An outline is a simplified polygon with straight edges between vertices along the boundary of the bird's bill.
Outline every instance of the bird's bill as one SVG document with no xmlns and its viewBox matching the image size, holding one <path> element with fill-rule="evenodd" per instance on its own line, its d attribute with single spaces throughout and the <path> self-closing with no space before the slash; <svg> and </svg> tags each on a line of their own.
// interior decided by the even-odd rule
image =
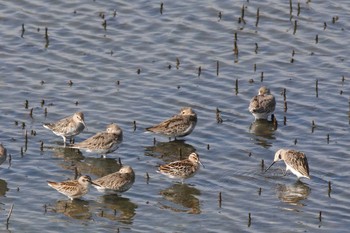
<svg viewBox="0 0 350 233">
<path fill-rule="evenodd" d="M 275 164 L 275 160 L 265 171 L 266 172 Z"/>
<path fill-rule="evenodd" d="M 198 160 L 198 163 L 204 168 L 206 167 L 201 163 L 202 162 Z"/>
<path fill-rule="evenodd" d="M 91 181 L 91 184 L 95 186 L 101 187 L 102 186 L 98 184 Z"/>
<path fill-rule="evenodd" d="M 81 121 L 81 122 L 84 126 L 86 129 L 87 130 L 89 129 L 87 127 L 84 120 Z"/>
</svg>

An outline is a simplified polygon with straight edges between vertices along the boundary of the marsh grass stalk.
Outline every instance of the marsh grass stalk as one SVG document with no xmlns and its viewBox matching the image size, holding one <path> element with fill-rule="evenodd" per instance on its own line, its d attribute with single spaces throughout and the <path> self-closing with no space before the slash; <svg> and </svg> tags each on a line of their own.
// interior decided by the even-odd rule
<svg viewBox="0 0 350 233">
<path fill-rule="evenodd" d="M 176 68 L 179 69 L 180 63 L 180 62 L 179 58 L 176 58 Z"/>
<path fill-rule="evenodd" d="M 11 215 L 12 215 L 14 204 L 12 204 L 9 212 L 6 220 L 6 227 L 8 230 L 8 227 Z"/>
<path fill-rule="evenodd" d="M 248 227 L 252 226 L 251 225 L 251 213 L 249 213 L 248 216 Z"/>
<path fill-rule="evenodd" d="M 216 75 L 219 76 L 219 62 L 217 59 L 216 66 Z"/>
<path fill-rule="evenodd" d="M 328 195 L 330 198 L 330 194 L 332 190 L 331 183 L 331 181 L 329 181 L 328 184 Z"/>
<path fill-rule="evenodd" d="M 22 25 L 21 38 L 25 37 L 24 36 L 25 28 L 23 23 Z"/>
<path fill-rule="evenodd" d="M 235 84 L 235 94 L 237 95 L 239 91 L 238 86 L 238 79 L 236 79 Z"/>
<path fill-rule="evenodd" d="M 133 124 L 133 131 L 136 131 L 137 126 L 136 125 L 136 121 L 134 119 Z"/>
</svg>

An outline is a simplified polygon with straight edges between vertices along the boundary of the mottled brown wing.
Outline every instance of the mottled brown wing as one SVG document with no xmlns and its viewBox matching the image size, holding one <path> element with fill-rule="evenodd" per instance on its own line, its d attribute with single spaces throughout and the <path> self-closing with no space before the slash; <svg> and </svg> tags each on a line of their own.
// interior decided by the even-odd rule
<svg viewBox="0 0 350 233">
<path fill-rule="evenodd" d="M 252 98 L 250 102 L 249 109 L 250 112 L 254 112 L 256 108 L 257 109 L 259 107 L 258 96 L 256 96 Z"/>
<path fill-rule="evenodd" d="M 184 124 L 184 122 L 188 121 L 188 118 L 182 116 L 176 115 L 171 118 L 160 123 L 160 124 L 147 128 L 146 129 L 146 130 L 151 131 L 155 133 L 174 133 L 172 132 L 175 128 L 176 129 Z"/>
<path fill-rule="evenodd" d="M 300 172 L 302 174 L 306 176 L 309 176 L 309 168 L 307 159 L 304 153 L 292 150 L 287 152 L 288 154 L 285 159 L 285 161 L 288 165 L 292 167 L 296 170 Z"/>
<path fill-rule="evenodd" d="M 83 141 L 72 146 L 72 147 L 83 148 L 89 148 L 106 149 L 110 147 L 110 145 L 114 143 L 118 138 L 116 134 L 101 132 L 102 133 L 97 133 L 97 134 Z"/>
<path fill-rule="evenodd" d="M 260 101 L 260 107 L 268 111 L 269 112 L 273 112 L 275 110 L 275 106 L 276 104 L 275 99 L 273 95 L 268 95 L 264 96 L 264 98 L 261 98 Z"/>
<path fill-rule="evenodd" d="M 264 96 L 260 95 L 252 98 L 251 103 L 250 101 L 249 111 L 253 113 L 254 113 L 273 112 L 275 110 L 275 106 L 276 104 L 275 99 L 273 95 L 268 95 Z"/>
<path fill-rule="evenodd" d="M 176 174 L 179 172 L 182 172 L 186 170 L 187 168 L 192 166 L 192 164 L 191 162 L 187 160 L 182 160 L 184 161 L 176 161 L 168 164 L 162 165 L 159 168 L 160 171 L 165 173 Z"/>
<path fill-rule="evenodd" d="M 69 125 L 71 117 L 67 117 L 65 118 L 60 120 L 54 123 L 48 123 L 44 124 L 44 126 L 54 131 L 59 131 L 59 132 L 64 130 Z"/>
<path fill-rule="evenodd" d="M 80 193 L 80 189 L 77 187 L 77 183 L 76 181 L 72 181 L 56 182 L 52 182 L 48 181 L 48 184 L 52 187 L 58 191 L 67 195 L 74 196 Z"/>
<path fill-rule="evenodd" d="M 115 189 L 118 189 L 123 186 L 130 182 L 134 182 L 134 179 L 132 178 L 132 174 L 126 173 L 122 174 L 117 172 L 110 174 L 100 178 L 94 180 L 94 183 L 96 183 L 104 187 Z"/>
</svg>

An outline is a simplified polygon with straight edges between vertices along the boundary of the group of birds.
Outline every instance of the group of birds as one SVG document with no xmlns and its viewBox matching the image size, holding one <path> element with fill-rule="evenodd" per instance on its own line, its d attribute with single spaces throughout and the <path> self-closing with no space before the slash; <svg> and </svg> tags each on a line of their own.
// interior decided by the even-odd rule
<svg viewBox="0 0 350 233">
<path fill-rule="evenodd" d="M 76 180 L 71 180 L 59 182 L 48 181 L 48 185 L 55 189 L 59 192 L 67 196 L 72 200 L 81 197 L 89 192 L 90 185 L 92 185 L 99 191 L 107 193 L 114 192 L 124 192 L 131 188 L 135 180 L 135 175 L 133 169 L 129 166 L 122 166 L 120 170 L 92 181 L 91 176 L 85 175 Z M 89 138 L 81 142 L 68 145 L 71 148 L 75 148 L 103 155 L 104 157 L 109 153 L 115 151 L 123 140 L 123 136 L 122 129 L 117 124 L 113 123 L 107 126 L 105 131 L 97 133 Z M 84 130 L 86 126 L 83 112 L 77 112 L 71 116 L 70 116 L 53 123 L 47 123 L 42 126 L 50 130 L 55 134 L 63 138 L 64 146 L 66 146 L 67 138 L 73 138 Z"/>
<path fill-rule="evenodd" d="M 46 123 L 43 126 L 63 138 L 64 147 L 75 148 L 102 155 L 105 158 L 107 154 L 116 150 L 123 141 L 123 134 L 122 130 L 118 125 L 114 123 L 107 125 L 106 130 L 102 132 L 97 133 L 84 141 L 67 145 L 67 138 L 72 139 L 86 128 L 83 112 L 77 112 L 70 116 L 53 123 Z M 91 185 L 99 191 L 107 193 L 120 193 L 129 190 L 132 186 L 135 180 L 135 174 L 133 170 L 130 166 L 124 165 L 118 171 L 96 179 L 92 180 L 90 176 L 84 175 L 75 180 L 71 180 L 59 182 L 48 181 L 48 185 L 70 198 L 71 200 L 79 198 L 88 193 Z M 156 125 L 147 128 L 145 130 L 171 138 L 183 137 L 189 135 L 195 128 L 197 121 L 197 115 L 191 107 L 183 107 L 179 113 L 164 121 Z M 183 180 L 193 176 L 199 169 L 201 163 L 198 153 L 192 152 L 186 159 L 172 162 L 168 164 L 160 165 L 156 171 L 171 178 L 181 179 L 183 183 Z M 279 149 L 275 154 L 273 162 L 265 171 L 266 172 L 278 161 L 283 160 L 286 166 L 286 170 L 284 174 L 289 170 L 300 179 L 302 177 L 310 179 L 308 162 L 304 153 L 289 149 Z M 273 114 L 275 109 L 276 103 L 275 99 L 268 88 L 264 86 L 259 89 L 258 94 L 251 99 L 249 106 L 249 110 L 254 116 L 256 121 L 267 121 L 269 116 Z M 0 143 L 0 164 L 6 160 L 7 153 L 5 148 Z"/>
<path fill-rule="evenodd" d="M 302 177 L 310 179 L 308 162 L 305 154 L 299 151 L 288 149 L 279 149 L 275 154 L 274 159 L 272 163 L 265 171 L 265 172 L 269 170 L 275 163 L 281 160 L 285 161 L 286 169 L 284 176 L 288 170 L 298 177 L 298 179 L 302 178 Z M 249 110 L 255 118 L 255 120 L 267 120 L 269 115 L 273 114 L 275 109 L 276 103 L 274 96 L 270 92 L 269 88 L 263 86 L 259 88 L 258 95 L 254 96 L 251 100 L 249 106 Z"/>
<path fill-rule="evenodd" d="M 65 118 L 53 123 L 47 123 L 42 126 L 50 130 L 55 134 L 63 138 L 64 147 L 74 148 L 102 155 L 105 158 L 107 154 L 116 150 L 123 141 L 123 134 L 122 130 L 117 124 L 113 123 L 107 126 L 105 131 L 97 133 L 84 141 L 67 145 L 67 138 L 72 139 L 84 130 L 86 126 L 83 112 L 77 112 L 71 116 Z M 89 189 L 91 185 L 101 192 L 114 193 L 120 193 L 129 190 L 132 186 L 135 180 L 135 173 L 131 167 L 123 165 L 119 171 L 112 173 L 100 178 L 93 180 L 87 175 L 82 176 L 78 179 L 59 182 L 48 181 L 48 185 L 70 198 L 71 200 L 79 198 L 88 193 Z M 180 109 L 180 113 L 152 127 L 146 128 L 146 130 L 151 132 L 172 138 L 183 137 L 190 134 L 193 130 L 197 122 L 197 116 L 190 106 Z M 198 153 L 193 152 L 186 159 L 159 166 L 158 172 L 173 178 L 179 178 L 183 180 L 192 176 L 197 172 L 200 164 L 201 164 Z"/>
</svg>

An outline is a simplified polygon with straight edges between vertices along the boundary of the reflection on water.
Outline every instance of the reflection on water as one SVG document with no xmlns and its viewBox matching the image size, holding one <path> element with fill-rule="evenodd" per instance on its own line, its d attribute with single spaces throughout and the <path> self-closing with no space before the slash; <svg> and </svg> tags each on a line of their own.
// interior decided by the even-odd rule
<svg viewBox="0 0 350 233">
<path fill-rule="evenodd" d="M 148 156 L 156 157 L 163 160 L 166 163 L 187 158 L 189 154 L 196 151 L 196 150 L 192 145 L 185 143 L 185 140 L 173 140 L 175 141 L 165 142 L 157 142 L 156 145 L 147 147 L 145 149 L 145 155 Z"/>
<path fill-rule="evenodd" d="M 300 206 L 304 206 L 304 204 L 300 201 L 307 199 L 307 198 L 311 192 L 311 188 L 309 187 L 304 183 L 300 181 L 297 181 L 297 182 L 291 185 L 279 184 L 277 185 L 276 190 L 278 198 L 282 201 L 289 204 L 294 205 Z"/>
<path fill-rule="evenodd" d="M 42 128 L 42 123 L 50 119 L 60 119 L 78 110 L 84 111 L 89 131 L 116 120 L 125 128 L 127 143 L 123 145 L 123 154 L 132 156 L 125 157 L 125 163 L 131 165 L 137 173 L 155 174 L 155 163 L 166 163 L 185 158 L 190 153 L 210 145 L 204 169 L 194 188 L 158 179 L 150 179 L 150 185 L 143 184 L 142 177 L 127 194 L 138 206 L 129 232 L 152 231 L 152 226 L 157 225 L 157 232 L 192 232 L 198 230 L 192 224 L 199 221 L 203 229 L 216 229 L 221 232 L 256 231 L 263 232 L 316 231 L 316 210 L 328 210 L 322 225 L 325 231 L 337 227 L 342 231 L 348 228 L 349 209 L 341 207 L 350 205 L 348 195 L 349 135 L 348 103 L 350 80 L 348 76 L 350 63 L 348 56 L 350 45 L 347 41 L 350 26 L 348 1 L 234 1 L 177 1 L 55 1 L 25 0 L 21 1 L 1 1 L 1 53 L 0 110 L 1 140 L 12 154 L 12 166 L 8 169 L 0 169 L 2 179 L 6 180 L 9 190 L 0 199 L 6 208 L 14 203 L 14 210 L 10 223 L 12 232 L 33 232 L 56 228 L 56 221 L 45 221 L 46 216 L 42 214 L 43 196 L 50 196 L 52 192 L 44 181 L 51 176 L 61 180 L 73 177 L 74 172 L 95 176 L 102 176 L 120 169 L 116 160 L 88 158 L 98 156 L 69 148 L 45 149 L 50 144 L 60 148 L 63 140 Z M 311 158 L 313 171 L 325 180 L 335 182 L 332 199 L 325 195 L 327 189 L 317 181 L 312 183 L 312 195 L 307 187 L 293 187 L 295 176 L 281 178 L 285 166 L 280 163 L 266 173 L 257 171 L 256 158 L 241 158 L 240 152 L 266 155 L 269 150 L 288 145 L 298 135 L 303 151 L 316 154 Z M 190 140 L 154 143 L 144 131 L 144 127 L 163 118 L 182 106 L 194 106 L 200 119 Z M 246 106 L 253 94 L 260 85 L 266 85 L 276 92 L 278 118 L 281 122 L 277 130 L 270 122 L 254 121 Z M 79 206 L 86 212 L 72 214 L 76 217 L 95 219 L 84 228 L 92 232 L 106 232 L 120 222 L 97 216 L 105 202 L 88 201 L 88 205 Z M 213 185 L 220 188 L 223 196 L 233 199 L 232 203 L 218 212 L 216 203 L 212 205 L 212 193 L 202 191 L 211 189 Z M 81 225 L 66 215 L 49 212 L 71 232 L 83 230 Z M 275 197 L 256 203 L 256 189 L 263 186 L 267 190 L 274 190 Z M 277 201 L 282 207 L 303 209 L 297 213 L 279 209 L 277 214 L 266 211 Z M 224 124 L 215 124 L 215 110 L 224 120 Z M 252 225 L 246 229 L 247 212 L 252 213 Z M 57 212 L 64 213 L 64 207 L 56 206 L 56 199 L 51 204 Z M 49 46 L 45 49 L 45 27 L 48 27 Z M 160 2 L 164 2 L 164 13 L 159 12 Z M 188 212 L 200 213 L 202 209 L 205 214 L 196 215 L 186 214 Z M 79 139 L 89 136 L 93 132 L 85 132 Z M 168 224 L 159 225 L 158 216 Z M 226 110 L 226 117 L 222 114 L 218 108 Z M 291 181 L 287 186 L 275 184 Z M 283 89 L 283 96 L 277 96 L 278 91 Z M 314 133 L 310 133 L 310 127 L 316 126 Z M 66 206 L 68 213 L 76 210 Z M 207 220 L 215 218 L 215 225 Z M 21 38 L 21 25 L 25 30 Z M 16 191 L 18 186 L 25 194 Z M 325 139 L 330 134 L 329 145 Z M 45 148 L 39 148 L 40 140 Z M 99 200 L 100 194 L 92 199 Z"/>
<path fill-rule="evenodd" d="M 81 152 L 77 149 L 60 147 L 55 147 L 53 148 L 49 148 L 53 150 L 54 157 L 62 159 L 58 164 L 61 167 L 66 170 L 75 171 L 75 178 L 78 178 L 79 175 L 78 172 L 76 165 L 77 164 L 84 159 L 84 157 Z"/>
<path fill-rule="evenodd" d="M 263 146 L 265 148 L 271 147 L 272 145 L 271 139 L 272 140 L 276 139 L 274 134 L 277 129 L 277 122 L 275 121 L 261 120 L 256 120 L 250 125 L 249 132 L 255 135 L 256 144 L 259 145 Z"/>
<path fill-rule="evenodd" d="M 117 195 L 105 195 L 98 198 L 98 203 L 86 201 L 81 199 L 67 200 L 60 200 L 56 202 L 53 206 L 48 206 L 48 211 L 55 213 L 61 213 L 68 217 L 79 220 L 89 220 L 93 219 L 93 213 L 97 213 L 98 217 L 106 218 L 110 220 L 115 220 L 127 224 L 132 224 L 138 206 L 132 202 L 127 198 L 122 197 Z"/>
<path fill-rule="evenodd" d="M 82 153 L 78 149 L 68 148 L 63 148 L 59 147 L 53 149 L 55 157 L 64 159 L 58 164 L 61 168 L 68 170 L 75 171 L 77 177 L 83 174 L 92 174 L 98 177 L 101 177 L 106 175 L 117 171 L 120 169 L 121 165 L 117 159 L 111 158 L 104 158 L 84 157 Z"/>
<path fill-rule="evenodd" d="M 4 180 L 0 179 L 0 196 L 5 196 L 6 192 L 9 190 L 7 186 L 7 182 Z"/>
<path fill-rule="evenodd" d="M 199 200 L 196 196 L 200 195 L 200 191 L 197 189 L 186 184 L 181 184 L 177 183 L 166 189 L 161 191 L 160 193 L 163 197 L 165 199 L 159 202 L 162 209 L 169 209 L 175 212 L 184 212 L 192 214 L 199 214 L 201 213 Z"/>
<path fill-rule="evenodd" d="M 111 158 L 100 158 L 86 157 L 84 161 L 77 161 L 75 165 L 78 173 L 81 174 L 92 174 L 98 177 L 101 177 L 117 171 L 121 168 L 122 165 L 115 159 Z"/>
<path fill-rule="evenodd" d="M 74 200 L 60 200 L 56 202 L 55 206 L 53 206 L 51 211 L 57 213 L 61 213 L 65 215 L 66 216 L 79 220 L 89 220 L 93 217 L 89 210 L 89 202 L 84 200 L 76 199 Z"/>
<path fill-rule="evenodd" d="M 101 196 L 98 201 L 99 202 L 103 205 L 98 207 L 101 208 L 101 212 L 99 214 L 100 217 L 103 217 L 112 220 L 116 220 L 123 223 L 127 224 L 131 224 L 133 223 L 133 219 L 136 213 L 136 210 L 138 206 L 132 202 L 127 198 L 122 197 L 117 195 L 104 195 L 106 196 Z"/>
<path fill-rule="evenodd" d="M 82 153 L 77 149 L 70 148 L 64 147 L 54 147 L 53 150 L 54 156 L 58 158 L 62 158 L 66 161 L 79 161 L 84 159 L 84 157 Z"/>
</svg>

